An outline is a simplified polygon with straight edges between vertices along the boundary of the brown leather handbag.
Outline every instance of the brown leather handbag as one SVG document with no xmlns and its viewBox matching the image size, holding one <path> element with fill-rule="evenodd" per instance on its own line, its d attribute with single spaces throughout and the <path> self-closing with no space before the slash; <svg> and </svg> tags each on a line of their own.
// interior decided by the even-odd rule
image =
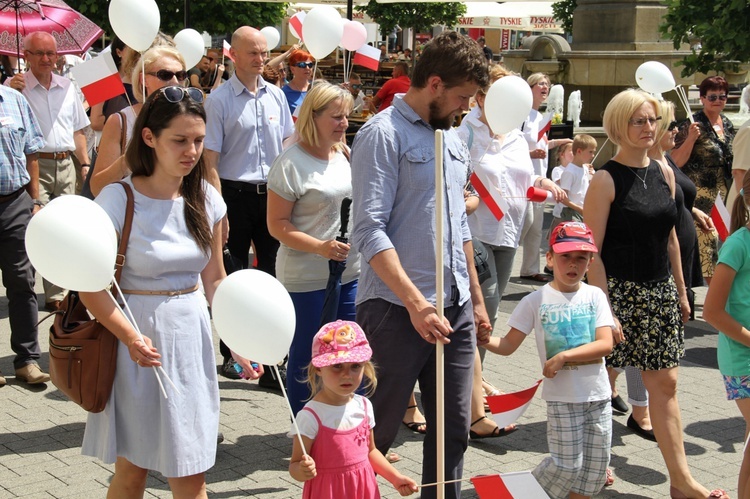
<svg viewBox="0 0 750 499">
<path fill-rule="evenodd" d="M 97 413 L 104 409 L 110 396 L 114 380 L 116 367 L 118 340 L 107 328 L 95 319 L 91 319 L 86 308 L 75 291 L 70 291 L 61 304 L 61 312 L 55 314 L 54 322 L 50 329 L 49 344 L 49 373 L 53 384 L 71 400 L 88 412 Z M 123 267 L 134 214 L 134 200 L 132 191 L 129 185 L 123 182 L 119 182 L 125 189 L 127 196 L 126 213 L 118 250 L 115 278 L 119 284 Z"/>
</svg>

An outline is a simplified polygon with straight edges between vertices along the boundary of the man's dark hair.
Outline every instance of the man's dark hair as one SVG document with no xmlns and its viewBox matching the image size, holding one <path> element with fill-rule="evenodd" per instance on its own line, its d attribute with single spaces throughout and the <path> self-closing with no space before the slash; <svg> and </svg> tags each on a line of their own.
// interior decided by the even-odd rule
<svg viewBox="0 0 750 499">
<path fill-rule="evenodd" d="M 489 84 L 488 64 L 482 49 L 470 38 L 453 31 L 445 31 L 424 46 L 422 53 L 415 65 L 411 80 L 411 85 L 416 88 L 424 88 L 430 76 L 439 76 L 446 88 L 452 88 L 467 82 L 476 83 L 481 89 Z"/>
</svg>

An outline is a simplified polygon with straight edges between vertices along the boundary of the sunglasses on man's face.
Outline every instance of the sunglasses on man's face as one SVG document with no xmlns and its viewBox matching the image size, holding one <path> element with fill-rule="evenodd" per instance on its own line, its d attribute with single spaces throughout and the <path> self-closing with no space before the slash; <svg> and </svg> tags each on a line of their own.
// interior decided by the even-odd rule
<svg viewBox="0 0 750 499">
<path fill-rule="evenodd" d="M 292 65 L 299 68 L 313 68 L 314 64 L 314 62 L 299 62 L 295 64 Z"/>
<path fill-rule="evenodd" d="M 362 84 L 350 84 L 351 88 L 357 90 L 361 89 L 362 88 Z"/>
<path fill-rule="evenodd" d="M 710 102 L 715 102 L 717 99 L 721 101 L 726 101 L 727 99 L 727 95 L 725 94 L 718 95 L 716 94 L 711 94 L 713 95 L 708 95 L 704 97 Z"/>
<path fill-rule="evenodd" d="M 184 82 L 187 78 L 187 72 L 183 70 L 175 72 L 167 70 L 162 69 L 155 72 L 147 72 L 147 74 L 157 77 L 159 80 L 167 82 L 173 80 L 171 79 L 176 78 L 178 82 Z"/>
</svg>

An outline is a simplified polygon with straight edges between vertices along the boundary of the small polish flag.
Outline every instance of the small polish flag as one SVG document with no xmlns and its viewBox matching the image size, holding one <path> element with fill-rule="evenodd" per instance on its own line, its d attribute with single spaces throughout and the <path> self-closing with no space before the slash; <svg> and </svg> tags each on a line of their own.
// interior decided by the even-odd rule
<svg viewBox="0 0 750 499">
<path fill-rule="evenodd" d="M 90 60 L 71 68 L 71 72 L 90 106 L 103 102 L 111 98 L 121 95 L 125 93 L 125 89 L 110 52 L 106 52 Z"/>
<path fill-rule="evenodd" d="M 230 53 L 231 45 L 225 40 L 223 40 L 223 55 L 234 62 L 234 60 Z"/>
<path fill-rule="evenodd" d="M 358 64 L 374 71 L 378 71 L 379 67 L 381 52 L 378 48 L 365 44 L 356 51 L 353 60 L 352 59 L 353 64 Z"/>
<path fill-rule="evenodd" d="M 471 478 L 474 487 L 477 494 L 480 499 L 550 499 L 531 473 L 530 471 L 524 471 L 522 472 L 513 472 L 496 475 L 479 476 Z"/>
<path fill-rule="evenodd" d="M 524 413 L 530 404 L 542 380 L 541 379 L 529 388 L 516 392 L 487 397 L 487 402 L 490 408 L 493 419 L 500 428 L 504 428 L 516 422 Z"/>
<path fill-rule="evenodd" d="M 724 203 L 719 192 L 717 195 L 714 205 L 711 210 L 710 216 L 717 231 L 720 239 L 723 243 L 729 234 L 730 224 L 730 215 Z"/>
<path fill-rule="evenodd" d="M 295 14 L 290 18 L 289 23 L 290 30 L 293 35 L 301 41 L 303 41 L 302 32 L 302 28 L 306 14 L 303 10 Z"/>
<path fill-rule="evenodd" d="M 501 191 L 493 184 L 491 180 L 481 168 L 481 165 L 473 171 L 470 177 L 470 182 L 479 195 L 479 196 L 496 219 L 500 221 L 509 210 L 509 206 L 503 197 Z"/>
<path fill-rule="evenodd" d="M 543 141 L 544 145 L 548 142 L 547 135 L 551 129 L 552 114 L 546 116 L 545 121 L 539 131 L 538 136 L 537 142 Z"/>
<path fill-rule="evenodd" d="M 299 104 L 295 109 L 294 113 L 292 115 L 292 119 L 295 124 L 298 119 L 299 115 L 301 106 Z"/>
</svg>

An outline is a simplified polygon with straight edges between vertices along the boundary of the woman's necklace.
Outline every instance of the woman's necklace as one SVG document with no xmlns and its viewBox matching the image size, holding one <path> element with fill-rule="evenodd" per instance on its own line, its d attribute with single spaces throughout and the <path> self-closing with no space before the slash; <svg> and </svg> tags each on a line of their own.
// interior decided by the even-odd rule
<svg viewBox="0 0 750 499">
<path fill-rule="evenodd" d="M 640 170 L 644 168 L 638 168 L 628 167 L 628 170 L 632 172 L 642 183 L 645 190 L 647 190 L 646 177 L 647 179 L 648 169 L 648 165 L 645 169 L 645 173 L 642 179 L 640 176 L 635 170 Z"/>
</svg>

